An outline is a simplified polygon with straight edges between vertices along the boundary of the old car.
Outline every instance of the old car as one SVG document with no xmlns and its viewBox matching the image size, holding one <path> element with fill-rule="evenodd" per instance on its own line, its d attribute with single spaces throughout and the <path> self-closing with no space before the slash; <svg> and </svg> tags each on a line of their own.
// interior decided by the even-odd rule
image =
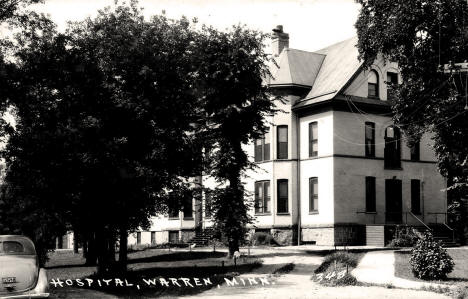
<svg viewBox="0 0 468 299">
<path fill-rule="evenodd" d="M 39 267 L 39 263 L 34 244 L 30 239 L 24 236 L 16 235 L 0 235 L 0 298 L 45 298 L 49 297 L 48 287 L 49 289 L 47 274 L 45 269 Z"/>
</svg>

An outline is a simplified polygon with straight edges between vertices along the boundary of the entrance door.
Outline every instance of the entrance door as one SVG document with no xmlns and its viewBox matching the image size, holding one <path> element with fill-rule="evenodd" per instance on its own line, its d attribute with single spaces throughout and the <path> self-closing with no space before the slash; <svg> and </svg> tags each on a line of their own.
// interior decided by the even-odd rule
<svg viewBox="0 0 468 299">
<path fill-rule="evenodd" d="M 401 180 L 393 179 L 386 179 L 385 182 L 385 187 L 386 209 L 386 222 L 395 223 L 402 223 L 402 185 Z"/>
</svg>

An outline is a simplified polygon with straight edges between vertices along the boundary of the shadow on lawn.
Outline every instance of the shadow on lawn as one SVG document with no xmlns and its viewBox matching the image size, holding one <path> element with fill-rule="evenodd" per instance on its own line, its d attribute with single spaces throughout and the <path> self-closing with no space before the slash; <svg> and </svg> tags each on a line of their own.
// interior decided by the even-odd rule
<svg viewBox="0 0 468 299">
<path fill-rule="evenodd" d="M 125 298 L 132 298 L 149 296 L 153 297 L 158 296 L 172 296 L 195 295 L 217 286 L 225 282 L 224 278 L 231 279 L 237 275 L 251 272 L 252 270 L 261 266 L 261 263 L 257 261 L 251 261 L 250 263 L 242 264 L 236 266 L 232 265 L 227 265 L 223 267 L 219 266 L 167 267 L 163 267 L 147 268 L 139 270 L 131 271 L 118 278 L 132 286 L 126 287 L 113 285 L 100 287 L 95 284 L 90 288 L 103 292 Z M 170 278 L 176 278 L 180 286 L 171 283 L 167 286 L 161 285 L 159 278 L 163 278 L 170 282 Z M 179 278 L 188 278 L 191 285 L 187 285 Z M 201 285 L 196 286 L 193 278 L 198 278 Z M 155 281 L 157 285 L 148 284 L 149 279 Z M 92 280 L 103 279 L 96 276 L 91 276 Z M 204 283 L 205 279 L 209 279 L 210 283 Z M 140 290 L 135 286 L 140 286 Z"/>
<path fill-rule="evenodd" d="M 161 262 L 170 261 L 176 261 L 193 260 L 197 259 L 216 258 L 225 257 L 227 253 L 223 252 L 198 252 L 195 251 L 191 252 L 177 252 L 171 253 L 139 258 L 131 258 L 128 260 L 128 264 L 141 263 Z"/>
</svg>

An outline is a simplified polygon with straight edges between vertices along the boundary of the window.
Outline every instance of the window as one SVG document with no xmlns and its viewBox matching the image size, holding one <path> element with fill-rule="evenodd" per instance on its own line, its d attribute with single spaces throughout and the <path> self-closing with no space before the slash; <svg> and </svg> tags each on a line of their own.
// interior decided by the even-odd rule
<svg viewBox="0 0 468 299">
<path fill-rule="evenodd" d="M 368 97 L 371 98 L 378 98 L 379 96 L 379 80 L 377 72 L 373 70 L 372 69 L 369 73 L 368 80 Z"/>
<path fill-rule="evenodd" d="M 367 176 L 365 177 L 366 195 L 366 212 L 376 212 L 376 181 L 375 177 Z"/>
<path fill-rule="evenodd" d="M 401 168 L 401 157 L 400 138 L 401 134 L 398 128 L 393 126 L 388 126 L 385 131 L 385 138 L 384 161 L 384 168 Z"/>
<path fill-rule="evenodd" d="M 170 194 L 169 197 L 168 210 L 168 214 L 169 218 L 179 218 L 179 205 L 177 200 L 173 194 Z"/>
<path fill-rule="evenodd" d="M 268 181 L 261 181 L 255 183 L 255 213 L 260 214 L 265 213 L 269 213 L 270 211 L 270 182 Z"/>
<path fill-rule="evenodd" d="M 419 214 L 421 213 L 420 208 L 420 180 L 414 179 L 412 179 L 411 182 L 411 212 L 415 214 Z"/>
<path fill-rule="evenodd" d="M 309 157 L 317 157 L 318 155 L 318 127 L 317 122 L 311 122 L 313 123 L 309 123 Z"/>
<path fill-rule="evenodd" d="M 151 234 L 151 243 L 152 245 L 156 244 L 156 232 L 152 231 Z"/>
<path fill-rule="evenodd" d="M 283 125 L 277 127 L 277 159 L 287 159 L 288 157 L 288 127 Z"/>
<path fill-rule="evenodd" d="M 419 161 L 420 159 L 420 143 L 419 141 L 415 143 L 410 147 L 410 159 L 413 161 Z"/>
<path fill-rule="evenodd" d="M 309 180 L 309 211 L 310 213 L 314 212 L 318 212 L 318 178 L 316 177 L 311 177 Z"/>
<path fill-rule="evenodd" d="M 365 156 L 368 157 L 375 157 L 375 124 L 371 122 L 366 122 L 365 125 Z"/>
<path fill-rule="evenodd" d="M 184 216 L 185 219 L 189 219 L 193 218 L 193 206 L 192 199 L 191 197 L 187 197 L 185 200 L 183 208 L 183 212 Z"/>
<path fill-rule="evenodd" d="M 255 162 L 259 162 L 267 160 L 270 160 L 270 136 L 269 132 L 266 132 L 263 137 L 255 140 Z"/>
<path fill-rule="evenodd" d="M 277 209 L 277 213 L 288 213 L 288 181 L 289 180 L 283 179 L 277 181 Z"/>
<path fill-rule="evenodd" d="M 390 84 L 398 84 L 398 74 L 393 72 L 387 72 L 387 83 Z"/>
<path fill-rule="evenodd" d="M 137 232 L 137 245 L 140 245 L 141 243 L 141 232 Z"/>
<path fill-rule="evenodd" d="M 395 97 L 393 89 L 393 85 L 397 85 L 398 83 L 398 74 L 393 72 L 387 72 L 387 85 L 389 85 L 387 88 L 387 99 L 390 100 L 394 99 Z"/>
<path fill-rule="evenodd" d="M 178 243 L 179 241 L 179 232 L 177 231 L 169 231 L 169 243 L 173 243 L 171 244 Z"/>
</svg>

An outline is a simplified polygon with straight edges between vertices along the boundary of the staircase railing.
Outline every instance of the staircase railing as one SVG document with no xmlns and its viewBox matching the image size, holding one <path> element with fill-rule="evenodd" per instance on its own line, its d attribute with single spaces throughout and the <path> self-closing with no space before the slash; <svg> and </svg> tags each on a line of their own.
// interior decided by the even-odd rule
<svg viewBox="0 0 468 299">
<path fill-rule="evenodd" d="M 418 217 L 414 214 L 411 212 L 405 212 L 409 214 L 425 227 L 426 229 L 432 233 L 432 229 Z"/>
<path fill-rule="evenodd" d="M 435 224 L 439 224 L 437 220 L 438 220 L 438 215 L 444 215 L 445 221 L 441 223 L 443 225 L 451 232 L 452 236 L 452 241 L 455 242 L 455 230 L 448 225 L 447 222 L 448 217 L 446 212 L 429 212 L 428 215 L 435 215 Z"/>
</svg>

